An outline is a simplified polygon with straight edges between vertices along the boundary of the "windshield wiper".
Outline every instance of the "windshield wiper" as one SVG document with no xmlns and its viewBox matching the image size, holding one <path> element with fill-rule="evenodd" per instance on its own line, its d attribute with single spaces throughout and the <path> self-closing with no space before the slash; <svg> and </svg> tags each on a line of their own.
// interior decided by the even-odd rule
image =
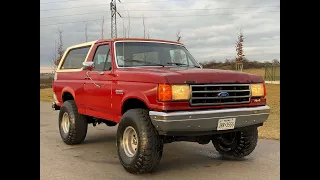
<svg viewBox="0 0 320 180">
<path fill-rule="evenodd" d="M 172 62 L 171 63 L 169 62 L 166 64 L 173 64 L 179 66 L 183 66 L 194 67 L 201 68 L 199 66 L 191 65 L 191 66 L 187 64 L 182 63 L 178 63 Z"/>
<path fill-rule="evenodd" d="M 153 63 L 145 61 L 133 59 L 126 59 L 123 61 L 128 62 L 134 62 L 146 64 L 152 65 L 165 67 L 165 66 L 161 64 Z"/>
</svg>

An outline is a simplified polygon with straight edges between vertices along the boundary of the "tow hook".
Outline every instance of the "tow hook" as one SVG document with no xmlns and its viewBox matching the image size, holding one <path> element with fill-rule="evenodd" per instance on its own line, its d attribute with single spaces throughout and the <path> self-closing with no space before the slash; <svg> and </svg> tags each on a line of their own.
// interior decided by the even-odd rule
<svg viewBox="0 0 320 180">
<path fill-rule="evenodd" d="M 55 104 L 57 103 L 53 102 L 52 105 L 52 109 L 55 110 L 60 110 L 60 107 Z"/>
</svg>

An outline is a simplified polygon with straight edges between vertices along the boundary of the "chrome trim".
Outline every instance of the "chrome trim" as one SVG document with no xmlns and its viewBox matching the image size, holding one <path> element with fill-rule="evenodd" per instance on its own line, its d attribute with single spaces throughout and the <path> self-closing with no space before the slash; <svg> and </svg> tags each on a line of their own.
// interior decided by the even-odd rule
<svg viewBox="0 0 320 180">
<path fill-rule="evenodd" d="M 123 90 L 115 90 L 115 93 L 118 94 L 123 94 Z"/>
<path fill-rule="evenodd" d="M 224 113 L 241 112 L 260 111 L 269 111 L 270 109 L 271 108 L 267 105 L 263 106 L 253 107 L 240 108 L 218 109 L 202 110 L 188 111 L 170 112 L 169 113 L 163 112 L 153 111 L 149 111 L 149 115 L 152 116 L 172 117 L 181 116 L 187 116 L 204 115 L 213 114 Z M 255 113 L 253 114 L 258 114 L 256 113 Z"/>
<path fill-rule="evenodd" d="M 218 90 L 214 91 L 193 91 L 193 93 L 214 93 L 221 92 L 221 90 Z M 244 92 L 249 90 L 226 90 L 229 92 Z"/>
<path fill-rule="evenodd" d="M 197 133 L 206 132 L 210 134 L 215 131 L 225 131 L 217 129 L 220 119 L 231 118 L 235 118 L 236 120 L 234 128 L 235 130 L 251 126 L 261 126 L 268 119 L 270 112 L 270 107 L 266 105 L 264 106 L 255 107 L 239 108 L 220 109 L 200 110 L 189 111 L 171 112 L 160 112 L 150 111 L 149 114 L 152 123 L 159 133 L 161 135 L 165 135 L 169 133 L 175 133 L 183 136 L 191 134 L 188 133 Z"/>
<path fill-rule="evenodd" d="M 201 84 L 199 85 L 195 85 L 198 87 L 203 87 L 214 86 L 212 87 L 217 86 L 247 86 L 248 85 L 249 86 L 251 84 Z"/>
<path fill-rule="evenodd" d="M 244 115 L 228 116 L 223 116 L 215 117 L 205 118 L 201 118 L 185 119 L 173 119 L 167 120 L 153 119 L 153 121 L 166 122 L 172 122 L 187 121 L 193 121 L 202 120 L 217 119 L 227 118 L 242 117 L 257 116 L 263 115 L 267 115 L 270 113 L 260 113 L 258 114 L 250 114 Z"/>
<path fill-rule="evenodd" d="M 198 106 L 207 106 L 222 105 L 228 105 L 243 104 L 247 104 L 251 101 L 249 100 L 250 101 L 236 102 L 231 102 L 216 104 L 218 103 L 199 103 L 195 105 L 190 104 L 192 105 L 191 106 L 195 107 Z"/>
<path fill-rule="evenodd" d="M 252 95 L 251 92 L 251 84 L 202 84 L 196 85 L 198 84 L 194 84 L 190 85 L 190 87 L 191 91 L 190 92 L 191 94 L 189 102 L 190 106 L 202 106 L 217 105 L 221 105 L 240 104 L 245 104 L 250 103 Z M 230 93 L 231 92 L 249 92 L 249 94 L 248 95 L 240 96 L 236 96 L 218 97 L 207 97 L 203 96 L 199 97 L 194 97 L 195 94 L 206 93 L 214 93 L 223 92 L 221 91 Z M 194 88 L 200 87 L 228 87 L 226 86 L 233 87 L 237 87 L 244 86 L 249 88 L 245 90 L 231 90 L 233 89 L 227 90 L 216 90 L 194 91 L 193 87 Z M 249 98 L 248 101 L 234 102 L 228 102 L 204 103 L 203 102 L 195 103 L 191 102 L 194 100 L 204 100 L 223 99 L 229 99 L 231 98 L 236 98 L 234 99 L 241 98 Z"/>
<path fill-rule="evenodd" d="M 249 96 L 229 96 L 225 97 L 194 97 L 191 99 L 221 99 L 236 98 L 240 98 L 251 97 Z M 225 104 L 224 102 L 223 104 Z"/>
</svg>

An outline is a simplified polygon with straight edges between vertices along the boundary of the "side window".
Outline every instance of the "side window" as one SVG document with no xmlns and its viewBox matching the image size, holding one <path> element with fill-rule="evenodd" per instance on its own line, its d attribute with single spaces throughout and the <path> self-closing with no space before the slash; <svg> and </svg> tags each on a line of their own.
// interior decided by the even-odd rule
<svg viewBox="0 0 320 180">
<path fill-rule="evenodd" d="M 110 49 L 108 44 L 104 45 L 99 45 L 96 51 L 94 56 L 93 61 L 95 64 L 95 71 L 101 71 L 105 70 L 106 71 L 110 71 L 112 67 L 111 64 L 111 62 Z"/>
<path fill-rule="evenodd" d="M 61 67 L 61 69 L 80 69 L 82 68 L 82 64 L 85 60 L 89 51 L 90 47 L 91 46 L 85 46 L 87 47 L 83 47 L 70 50 L 67 55 Z"/>
</svg>

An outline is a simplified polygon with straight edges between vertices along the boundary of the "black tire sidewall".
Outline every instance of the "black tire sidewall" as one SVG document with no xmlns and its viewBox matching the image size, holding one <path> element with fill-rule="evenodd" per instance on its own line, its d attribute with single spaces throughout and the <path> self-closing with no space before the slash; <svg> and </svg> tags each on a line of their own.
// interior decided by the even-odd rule
<svg viewBox="0 0 320 180">
<path fill-rule="evenodd" d="M 149 116 L 148 110 L 144 109 L 133 109 L 126 111 L 123 115 L 118 127 L 117 134 L 117 150 L 119 159 L 122 165 L 126 170 L 126 171 L 130 173 L 137 174 L 148 173 L 154 170 L 154 169 L 160 162 L 163 149 L 163 146 L 161 142 L 157 132 L 152 123 Z M 135 129 L 138 139 L 138 148 L 136 154 L 132 157 L 128 157 L 125 153 L 122 145 L 123 135 L 124 130 L 129 126 Z"/>
<path fill-rule="evenodd" d="M 67 101 L 65 101 L 62 106 L 59 113 L 59 129 L 62 140 L 67 144 L 71 145 L 75 144 L 79 144 L 82 143 L 85 138 L 87 133 L 88 123 L 86 117 L 78 113 L 78 110 L 75 101 L 71 100 Z M 62 118 L 64 113 L 67 113 L 69 116 L 69 122 L 70 124 L 68 133 L 64 133 L 63 129 L 61 125 Z"/>
<path fill-rule="evenodd" d="M 63 139 L 67 139 L 69 135 L 71 126 L 73 126 L 74 122 L 73 124 L 71 120 L 72 116 L 74 119 L 74 113 L 73 115 L 72 111 L 68 110 L 68 108 L 67 107 L 63 105 L 60 110 L 59 115 L 59 128 L 60 134 L 62 138 Z M 62 118 L 65 112 L 66 113 L 70 116 L 69 117 L 70 124 L 68 133 L 64 133 L 62 126 Z"/>
<path fill-rule="evenodd" d="M 237 132 L 236 140 L 235 144 L 233 144 L 231 149 L 227 150 L 228 148 L 223 147 L 223 145 L 221 145 L 219 140 L 213 140 L 212 142 L 217 151 L 221 154 L 228 158 L 233 159 L 240 159 L 252 153 L 255 148 L 257 144 L 258 138 L 258 132 L 257 128 L 251 128 L 243 131 Z"/>
</svg>

